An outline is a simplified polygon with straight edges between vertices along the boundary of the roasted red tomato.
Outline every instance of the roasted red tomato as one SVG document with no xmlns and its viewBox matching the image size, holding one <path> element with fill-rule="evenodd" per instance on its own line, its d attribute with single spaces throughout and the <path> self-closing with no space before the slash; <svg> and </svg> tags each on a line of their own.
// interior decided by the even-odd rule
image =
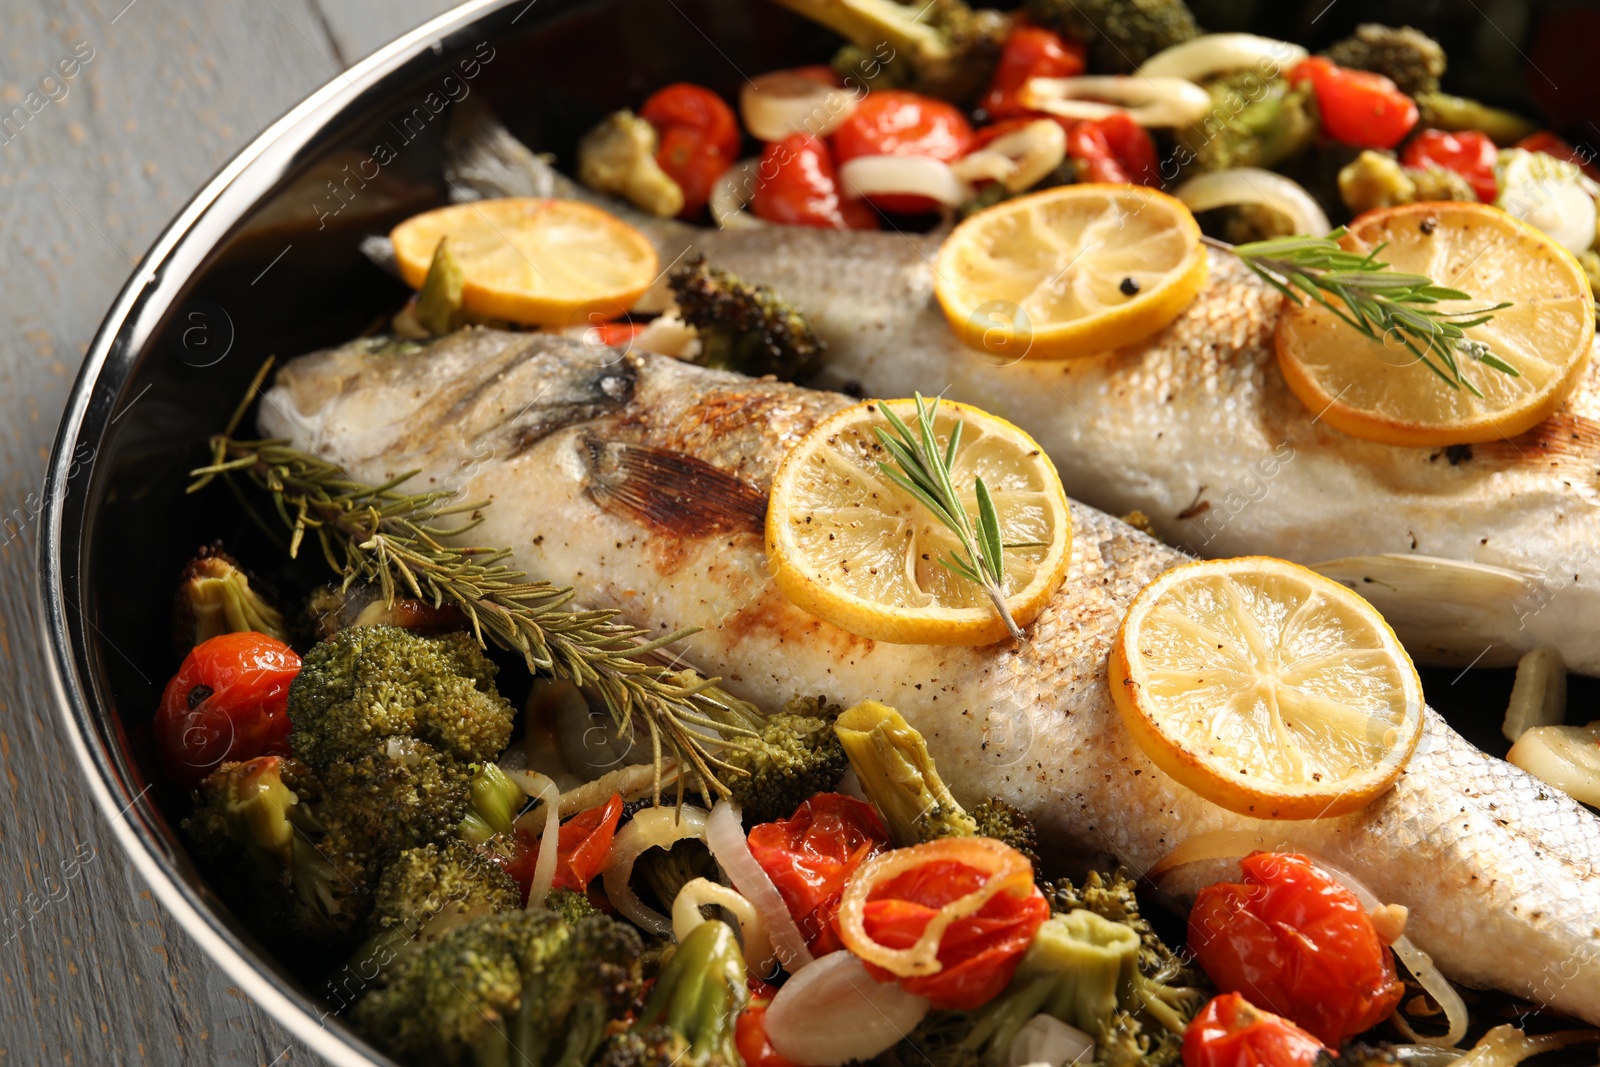
<svg viewBox="0 0 1600 1067">
<path fill-rule="evenodd" d="M 1185 1032 L 1183 1043 L 1183 1067 L 1313 1067 L 1324 1048 L 1316 1038 L 1282 1017 L 1258 1010 L 1235 992 L 1213 998 L 1192 1021 Z"/>
<path fill-rule="evenodd" d="M 1085 47 L 1081 42 L 1067 40 L 1052 31 L 1024 24 L 1016 27 L 1008 36 L 989 87 L 980 104 L 991 118 L 998 119 L 1029 113 L 1019 100 L 1021 90 L 1029 79 L 1036 77 L 1070 77 L 1082 74 L 1085 68 Z"/>
<path fill-rule="evenodd" d="M 1596 157 L 1593 150 L 1586 148 L 1581 151 L 1551 131 L 1543 130 L 1530 135 L 1517 143 L 1516 147 L 1529 151 L 1542 153 L 1578 164 L 1587 176 L 1593 180 L 1600 181 L 1600 166 L 1596 166 Z"/>
<path fill-rule="evenodd" d="M 1300 62 L 1289 74 L 1294 83 L 1311 80 L 1324 131 L 1335 140 L 1358 147 L 1388 149 L 1399 143 L 1417 122 L 1419 113 L 1416 104 L 1389 79 L 1380 74 L 1340 67 L 1324 57 L 1312 56 Z"/>
<path fill-rule="evenodd" d="M 839 165 L 860 156 L 885 155 L 930 158 L 949 163 L 968 153 L 974 133 L 963 112 L 946 102 L 907 91 L 878 90 L 865 97 L 852 115 L 831 134 L 834 153 Z M 871 203 L 888 212 L 917 213 L 935 210 L 938 204 L 923 196 L 895 194 L 871 197 Z"/>
<path fill-rule="evenodd" d="M 822 955 L 842 948 L 833 921 L 846 880 L 864 861 L 887 847 L 887 832 L 875 811 L 868 804 L 841 794 L 821 794 L 802 804 L 791 818 L 757 825 L 747 837 L 754 859 L 771 878 L 814 954 Z"/>
<path fill-rule="evenodd" d="M 1010 981 L 1022 956 L 1049 914 L 1049 905 L 1031 882 L 1021 896 L 1004 890 L 993 895 L 974 915 L 951 922 L 939 942 L 938 955 L 942 970 L 928 976 L 896 977 L 881 966 L 867 962 L 868 971 L 881 981 L 895 980 L 907 991 L 927 998 L 939 1009 L 973 1010 L 997 996 Z M 989 877 L 984 871 L 955 860 L 935 859 L 892 877 L 870 889 L 862 921 L 869 941 L 893 950 L 912 948 L 940 910 L 984 886 Z"/>
<path fill-rule="evenodd" d="M 794 1067 L 794 1065 L 775 1050 L 767 1036 L 765 1019 L 768 1003 L 762 1000 L 754 1000 L 737 1017 L 735 1027 L 735 1045 L 745 1067 Z"/>
<path fill-rule="evenodd" d="M 1119 113 L 1103 119 L 1080 121 L 1069 130 L 1067 138 L 1068 155 L 1084 165 L 1084 179 L 1093 182 L 1128 183 L 1150 186 L 1159 184 L 1158 162 L 1154 143 L 1149 134 L 1128 115 Z"/>
<path fill-rule="evenodd" d="M 152 727 L 158 757 L 167 776 L 182 787 L 194 786 L 225 760 L 239 761 L 263 755 L 290 755 L 287 703 L 290 684 L 301 669 L 301 658 L 284 643 L 261 633 L 243 632 L 215 636 L 192 649 L 166 687 Z"/>
<path fill-rule="evenodd" d="M 716 182 L 738 157 L 741 139 L 737 118 L 729 105 L 709 89 L 689 83 L 676 83 L 660 90 L 646 100 L 638 113 L 656 129 L 660 137 L 656 162 L 680 186 L 684 195 L 683 218 L 698 215 L 704 208 Z"/>
<path fill-rule="evenodd" d="M 1392 956 L 1356 896 L 1316 867 L 1304 855 L 1255 852 L 1241 861 L 1245 882 L 1213 884 L 1199 892 L 1189 918 L 1188 941 L 1198 961 L 1220 990 L 1245 994 L 1256 1006 L 1284 1015 L 1332 1047 L 1388 1018 L 1400 1000 L 1403 988 L 1396 978 Z"/>
<path fill-rule="evenodd" d="M 1455 172 L 1467 180 L 1482 203 L 1493 203 L 1498 193 L 1494 170 L 1499 150 L 1485 134 L 1475 131 L 1455 133 L 1430 128 L 1420 132 L 1407 143 L 1401 158 L 1404 166 L 1416 168 L 1435 166 Z"/>
<path fill-rule="evenodd" d="M 614 794 L 605 804 L 581 812 L 560 825 L 557 847 L 557 859 L 552 889 L 568 888 L 582 893 L 604 868 L 624 805 L 620 795 Z M 526 900 L 540 853 L 539 837 L 519 830 L 517 834 L 519 845 L 518 854 L 505 868 L 519 884 Z"/>
<path fill-rule="evenodd" d="M 859 199 L 842 195 L 831 150 L 825 140 L 805 134 L 794 134 L 784 140 L 767 144 L 759 161 L 751 208 L 757 216 L 770 222 L 838 229 L 877 229 L 879 220 L 875 210 Z"/>
</svg>

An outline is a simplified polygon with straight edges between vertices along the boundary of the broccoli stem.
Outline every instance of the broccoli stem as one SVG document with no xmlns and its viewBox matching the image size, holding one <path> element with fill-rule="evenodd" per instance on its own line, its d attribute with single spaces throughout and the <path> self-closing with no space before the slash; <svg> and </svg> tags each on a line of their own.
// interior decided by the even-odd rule
<svg viewBox="0 0 1600 1067">
<path fill-rule="evenodd" d="M 935 767 L 923 737 L 895 709 L 870 699 L 851 708 L 837 718 L 834 729 L 867 797 L 882 816 L 894 846 L 901 847 L 943 837 L 976 835 L 977 823 L 952 796 Z"/>
<path fill-rule="evenodd" d="M 741 948 L 730 926 L 712 919 L 699 925 L 686 937 L 662 969 L 636 1025 L 665 1024 L 689 1042 L 691 1062 L 702 1063 L 716 1055 L 729 1064 L 740 1062 L 734 1046 L 734 1021 L 748 999 L 745 964 Z"/>
<path fill-rule="evenodd" d="M 471 809 L 463 819 L 459 833 L 462 838 L 472 845 L 482 844 L 495 834 L 511 832 L 513 822 L 525 798 L 522 791 L 494 761 L 474 765 L 470 788 Z"/>
<path fill-rule="evenodd" d="M 870 51 L 880 44 L 887 44 L 899 55 L 941 58 L 949 51 L 943 35 L 930 23 L 916 21 L 923 6 L 902 4 L 891 0 L 776 0 L 780 5 L 827 27 L 857 46 Z"/>
</svg>

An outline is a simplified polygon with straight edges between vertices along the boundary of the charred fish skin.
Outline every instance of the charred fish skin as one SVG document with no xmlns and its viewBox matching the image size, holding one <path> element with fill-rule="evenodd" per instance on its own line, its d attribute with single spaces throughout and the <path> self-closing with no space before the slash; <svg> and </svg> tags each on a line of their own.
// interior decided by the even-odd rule
<svg viewBox="0 0 1600 1067">
<path fill-rule="evenodd" d="M 702 627 L 683 647 L 684 659 L 746 697 L 773 706 L 798 693 L 825 693 L 846 703 L 873 697 L 896 705 L 925 735 L 959 799 L 1001 796 L 1032 814 L 1053 849 L 1108 852 L 1143 872 L 1191 833 L 1239 831 L 1270 846 L 1291 844 L 1352 872 L 1384 899 L 1410 908 L 1410 935 L 1457 981 L 1497 987 L 1600 1023 L 1600 819 L 1568 798 L 1473 748 L 1430 711 L 1423 743 L 1394 790 L 1361 812 L 1333 819 L 1291 824 L 1235 815 L 1203 800 L 1156 769 L 1126 732 L 1107 691 L 1106 655 L 1129 601 L 1151 578 L 1187 557 L 1095 510 L 1075 504 L 1073 561 L 1067 582 L 1030 629 L 1024 646 L 969 649 L 885 644 L 845 633 L 793 607 L 772 585 L 752 501 L 766 497 L 778 460 L 810 427 L 851 402 L 847 397 L 709 371 L 660 357 L 601 350 L 553 336 L 472 330 L 408 356 L 369 356 L 352 346 L 303 357 L 284 367 L 261 409 L 261 429 L 338 462 L 360 481 L 378 482 L 417 467 L 420 480 L 492 502 L 472 540 L 512 548 L 518 568 L 576 589 L 579 603 L 612 608 L 653 633 Z M 630 382 L 627 395 L 574 422 L 571 395 L 606 394 L 608 375 Z M 682 521 L 683 493 L 662 480 L 680 469 L 708 488 L 691 521 Z M 529 444 L 520 429 L 531 423 L 549 430 Z"/>
<path fill-rule="evenodd" d="M 1380 607 L 1419 663 L 1506 666 L 1534 647 L 1555 646 L 1574 670 L 1600 675 L 1600 364 L 1592 360 L 1574 397 L 1547 423 L 1515 439 L 1467 448 L 1421 449 L 1364 442 L 1333 430 L 1290 393 L 1277 368 L 1272 336 L 1282 298 L 1232 257 L 1212 250 L 1208 287 L 1175 322 L 1135 347 L 1069 361 L 998 359 L 965 348 L 951 332 L 932 294 L 939 234 L 831 231 L 799 227 L 716 230 L 650 217 L 575 185 L 521 145 L 486 110 L 457 120 L 448 149 L 453 196 L 543 195 L 587 200 L 621 216 L 651 236 L 665 265 L 693 251 L 749 280 L 771 285 L 808 314 L 830 348 L 818 385 L 883 397 L 938 393 L 979 406 L 1026 429 L 1054 460 L 1069 494 L 1116 515 L 1141 511 L 1166 542 L 1203 557 L 1269 554 L 1328 569 Z M 649 311 L 663 307 L 669 295 L 660 286 L 642 302 Z"/>
</svg>

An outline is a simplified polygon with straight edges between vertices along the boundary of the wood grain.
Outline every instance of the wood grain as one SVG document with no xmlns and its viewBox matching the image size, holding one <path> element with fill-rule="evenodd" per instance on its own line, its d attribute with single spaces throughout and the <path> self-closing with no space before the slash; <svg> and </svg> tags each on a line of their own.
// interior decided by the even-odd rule
<svg viewBox="0 0 1600 1067">
<path fill-rule="evenodd" d="M 441 0 L 265 0 L 0 0 L 0 369 L 0 1065 L 129 1063 L 282 1064 L 316 1059 L 244 996 L 179 930 L 132 871 L 90 798 L 56 722 L 34 596 L 37 539 L 33 514 L 59 412 L 99 320 L 144 250 L 194 191 L 256 133 L 351 61 L 451 5 Z"/>
</svg>

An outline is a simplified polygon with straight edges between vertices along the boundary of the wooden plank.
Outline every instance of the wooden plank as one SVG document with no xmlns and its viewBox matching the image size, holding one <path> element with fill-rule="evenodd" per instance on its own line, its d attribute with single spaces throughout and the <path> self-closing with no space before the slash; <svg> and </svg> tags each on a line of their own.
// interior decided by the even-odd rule
<svg viewBox="0 0 1600 1067">
<path fill-rule="evenodd" d="M 313 1059 L 224 977 L 164 912 L 129 865 L 90 798 L 54 718 L 34 600 L 37 499 L 58 413 L 99 320 L 143 251 L 193 192 L 247 140 L 339 70 L 343 57 L 386 40 L 433 11 L 373 2 L 340 5 L 349 37 L 335 42 L 313 0 L 210 0 L 202 4 L 168 0 L 7 0 L 0 58 L 0 129 L 0 369 L 0 742 L 0 1065 L 122 1062 L 280 1064 Z"/>
</svg>

